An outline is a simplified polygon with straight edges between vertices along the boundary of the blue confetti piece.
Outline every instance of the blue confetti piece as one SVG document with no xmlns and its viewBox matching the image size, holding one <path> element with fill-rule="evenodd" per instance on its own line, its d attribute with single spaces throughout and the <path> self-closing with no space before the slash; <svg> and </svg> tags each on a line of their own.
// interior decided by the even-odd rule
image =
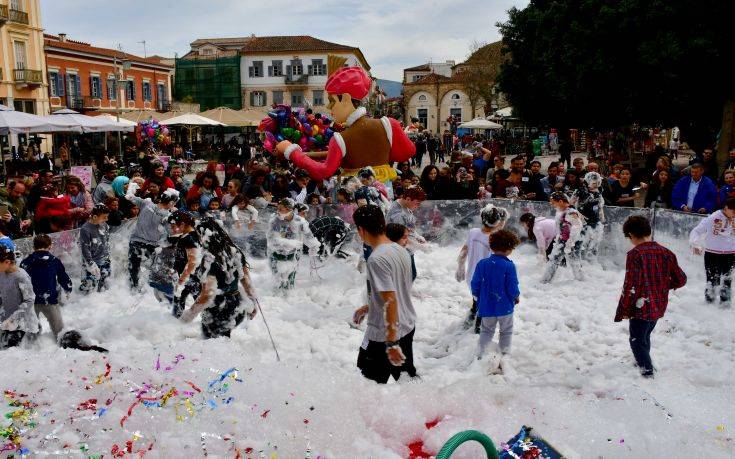
<svg viewBox="0 0 735 459">
<path fill-rule="evenodd" d="M 97 415 L 98 417 L 102 417 L 107 411 L 107 409 L 105 408 L 100 408 L 98 411 Z"/>
<path fill-rule="evenodd" d="M 229 397 L 223 402 L 226 404 L 230 404 L 234 399 L 234 397 Z"/>
<path fill-rule="evenodd" d="M 161 403 L 157 401 L 143 401 L 144 406 L 149 407 L 162 407 Z"/>
<path fill-rule="evenodd" d="M 217 407 L 216 403 L 212 400 L 210 399 L 208 402 L 210 406 L 212 409 L 216 409 Z"/>
</svg>

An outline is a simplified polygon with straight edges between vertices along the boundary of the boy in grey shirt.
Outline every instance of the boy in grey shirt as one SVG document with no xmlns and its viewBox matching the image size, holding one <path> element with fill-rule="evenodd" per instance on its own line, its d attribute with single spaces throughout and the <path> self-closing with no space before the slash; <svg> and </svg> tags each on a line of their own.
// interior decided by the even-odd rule
<svg viewBox="0 0 735 459">
<path fill-rule="evenodd" d="M 374 205 L 367 205 L 357 209 L 354 214 L 354 221 L 360 236 L 373 250 L 367 262 L 367 273 L 368 305 L 362 307 L 355 312 L 353 320 L 358 325 L 367 315 L 368 321 L 364 339 L 358 357 L 357 365 L 365 377 L 380 383 L 386 383 L 392 375 L 397 381 L 404 370 L 412 377 L 416 376 L 416 371 L 413 361 L 412 343 L 415 330 L 416 314 L 411 301 L 412 276 L 411 257 L 406 249 L 388 239 L 385 233 L 385 219 L 380 208 Z"/>
<path fill-rule="evenodd" d="M 40 331 L 40 325 L 34 309 L 35 296 L 31 279 L 29 275 L 15 264 L 15 254 L 5 246 L 0 246 L 0 305 L 0 350 L 18 346 L 26 334 L 35 335 Z"/>
</svg>

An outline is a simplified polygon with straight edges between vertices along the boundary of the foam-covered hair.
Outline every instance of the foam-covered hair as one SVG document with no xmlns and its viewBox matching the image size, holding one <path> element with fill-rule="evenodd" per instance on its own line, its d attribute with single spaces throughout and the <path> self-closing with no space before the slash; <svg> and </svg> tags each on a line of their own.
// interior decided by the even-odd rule
<svg viewBox="0 0 735 459">
<path fill-rule="evenodd" d="M 489 228 L 494 226 L 503 221 L 506 221 L 508 218 L 508 213 L 506 209 L 498 207 L 490 203 L 481 210 L 480 214 L 481 220 L 483 225 Z"/>
<path fill-rule="evenodd" d="M 597 172 L 592 171 L 585 174 L 584 178 L 584 182 L 585 182 L 590 186 L 596 185 L 596 187 L 600 187 L 602 184 L 602 179 L 601 175 Z"/>
</svg>

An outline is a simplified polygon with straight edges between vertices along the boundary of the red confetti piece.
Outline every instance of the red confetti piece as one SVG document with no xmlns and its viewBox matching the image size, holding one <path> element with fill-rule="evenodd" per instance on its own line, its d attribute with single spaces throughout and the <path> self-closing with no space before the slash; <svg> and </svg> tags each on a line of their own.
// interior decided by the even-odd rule
<svg viewBox="0 0 735 459">
<path fill-rule="evenodd" d="M 303 422 L 305 424 L 309 424 L 309 420 L 308 419 L 304 419 Z"/>
<path fill-rule="evenodd" d="M 190 381 L 185 381 L 187 385 L 188 384 L 191 387 L 197 392 L 201 393 L 202 391 L 202 389 L 201 389 L 192 382 Z"/>
<path fill-rule="evenodd" d="M 270 410 L 268 410 L 264 411 L 261 415 L 261 417 L 265 419 L 265 417 L 266 419 L 268 415 L 270 412 Z"/>
</svg>

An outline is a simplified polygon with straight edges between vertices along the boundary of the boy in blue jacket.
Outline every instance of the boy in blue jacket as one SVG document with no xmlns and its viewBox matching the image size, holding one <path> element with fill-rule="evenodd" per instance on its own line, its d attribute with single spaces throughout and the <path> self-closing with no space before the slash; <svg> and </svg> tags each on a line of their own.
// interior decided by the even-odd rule
<svg viewBox="0 0 735 459">
<path fill-rule="evenodd" d="M 502 354 L 509 353 L 512 339 L 514 306 L 518 303 L 520 294 L 518 278 L 514 263 L 508 257 L 520 242 L 517 236 L 512 232 L 505 230 L 501 230 L 490 235 L 490 248 L 492 253 L 488 258 L 482 259 L 477 265 L 471 283 L 472 294 L 477 300 L 478 308 L 477 317 L 481 319 L 481 327 L 478 351 L 478 358 L 482 357 L 488 344 L 492 341 L 495 332 L 496 324 L 499 328 L 499 346 Z"/>
<path fill-rule="evenodd" d="M 35 311 L 38 316 L 42 314 L 47 318 L 55 339 L 64 327 L 59 304 L 59 285 L 68 295 L 72 290 L 72 283 L 61 261 L 49 252 L 52 244 L 50 237 L 45 234 L 40 234 L 33 239 L 34 252 L 27 257 L 21 262 L 20 267 L 27 272 L 30 277 L 35 295 Z"/>
</svg>

